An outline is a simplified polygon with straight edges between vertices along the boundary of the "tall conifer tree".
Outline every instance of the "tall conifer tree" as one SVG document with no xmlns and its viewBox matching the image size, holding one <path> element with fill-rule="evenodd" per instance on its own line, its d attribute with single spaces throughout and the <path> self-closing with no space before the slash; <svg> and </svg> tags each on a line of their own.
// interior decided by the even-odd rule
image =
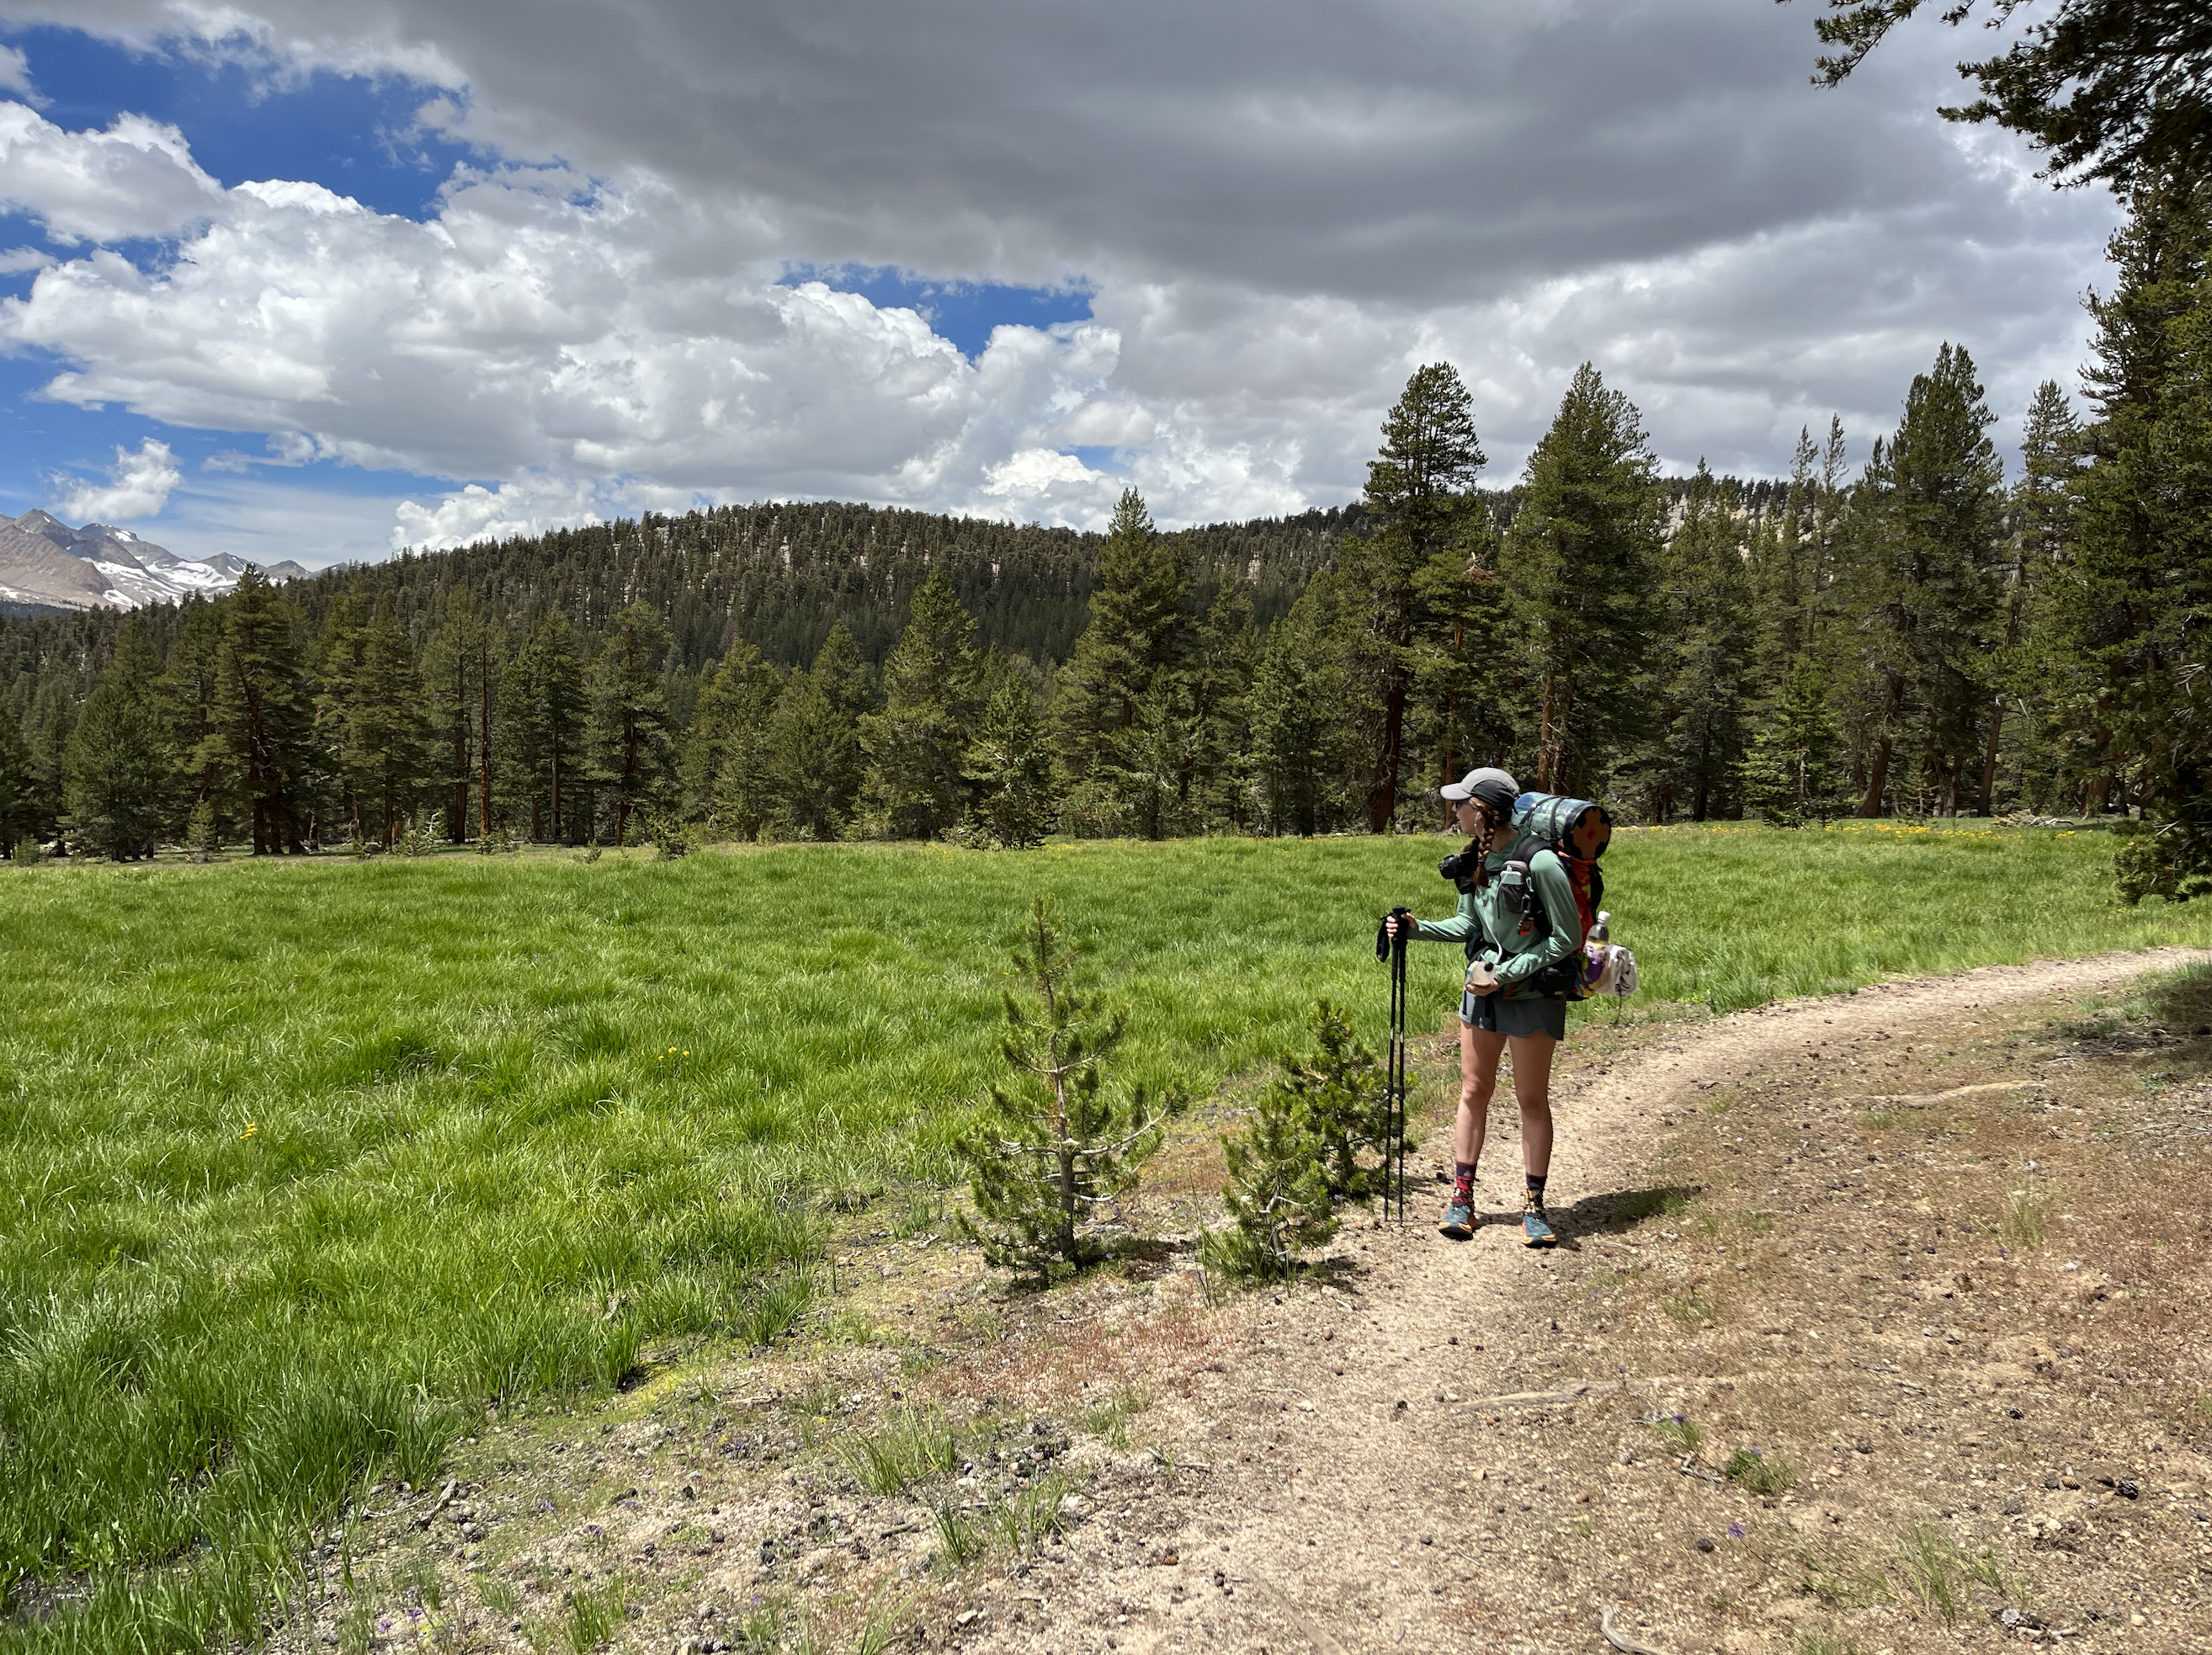
<svg viewBox="0 0 2212 1655">
<path fill-rule="evenodd" d="M 424 714 L 425 697 L 411 643 L 388 599 L 359 632 L 347 709 L 344 769 L 358 812 L 354 831 L 391 848 L 414 811 L 426 781 L 446 781 L 446 768 L 433 758 L 451 731 L 433 729 Z M 446 792 L 439 784 L 431 794 L 442 801 Z"/>
<path fill-rule="evenodd" d="M 1643 730 L 1647 652 L 1655 630 L 1655 571 L 1659 546 L 1659 498 L 1651 486 L 1654 462 L 1637 408 L 1586 362 L 1577 369 L 1553 423 L 1529 458 L 1525 493 L 1501 552 L 1501 570 L 1511 598 L 1515 627 L 1528 653 L 1534 705 L 1533 784 L 1542 791 L 1595 790 L 1613 758 Z"/>
<path fill-rule="evenodd" d="M 301 792 L 313 761 L 313 706 L 297 617 L 257 567 L 249 566 L 223 606 L 221 659 L 208 756 L 226 772 L 250 819 L 254 855 L 302 853 Z"/>
<path fill-rule="evenodd" d="M 1052 759 L 1030 686 L 1018 671 L 1002 671 L 965 756 L 963 773 L 974 793 L 973 812 L 975 825 L 1000 848 L 1020 849 L 1038 843 L 1050 827 L 1052 803 Z"/>
<path fill-rule="evenodd" d="M 2123 893 L 2183 897 L 2212 893 L 2212 691 L 2203 684 L 2205 616 L 2212 613 L 2212 181 L 2190 176 L 2141 188 L 2109 253 L 2120 275 L 2117 289 L 2090 305 L 2098 329 L 2087 384 L 2098 417 L 2088 433 L 2090 465 L 2079 481 L 2075 553 L 2063 580 L 2063 599 L 2081 655 L 2101 691 L 2097 733 L 2102 763 L 2087 800 L 2094 809 L 2112 805 L 2116 788 L 2131 787 L 2153 831 L 2126 845 L 2121 864 Z"/>
<path fill-rule="evenodd" d="M 1987 431 L 1993 420 L 1967 351 L 1946 343 L 1929 373 L 1915 376 L 1894 437 L 1878 449 L 1854 498 L 1851 599 L 1864 683 L 1861 701 L 1866 770 L 1861 814 L 1880 815 L 1893 791 L 1909 788 L 1923 805 L 1955 811 L 1962 788 L 1972 788 L 1980 750 L 2001 520 L 2002 465 Z M 1917 745 L 1917 775 L 1909 780 L 1892 775 L 1899 741 Z"/>
<path fill-rule="evenodd" d="M 774 805 L 769 831 L 781 836 L 827 840 L 840 837 L 854 812 L 865 764 L 860 738 L 860 721 L 872 709 L 872 682 L 850 633 L 840 624 L 833 626 L 809 670 L 789 676 L 770 723 L 767 769 Z"/>
<path fill-rule="evenodd" d="M 1339 828 L 1364 806 L 1365 773 L 1355 757 L 1354 733 L 1370 723 L 1359 709 L 1346 707 L 1353 694 L 1340 641 L 1345 622 L 1336 575 L 1326 570 L 1318 575 L 1268 636 L 1249 697 L 1252 785 L 1263 824 L 1273 833 L 1306 837 Z"/>
<path fill-rule="evenodd" d="M 186 819 L 203 818 L 217 837 L 236 817 L 240 807 L 237 777 L 226 758 L 227 745 L 218 729 L 217 709 L 223 675 L 223 611 L 218 605 L 194 597 L 183 605 L 179 627 L 155 691 L 165 736 L 179 791 L 179 814 Z"/>
<path fill-rule="evenodd" d="M 322 770 L 333 780 L 338 812 L 356 835 L 362 831 L 363 811 L 353 791 L 352 778 L 346 764 L 352 702 L 358 670 L 362 627 L 356 594 L 349 591 L 337 597 L 325 619 L 315 649 L 313 709 L 314 742 Z"/>
<path fill-rule="evenodd" d="M 940 563 L 915 593 L 907 624 L 883 668 L 883 709 L 860 719 L 860 739 L 866 759 L 862 801 L 877 830 L 896 838 L 933 839 L 961 822 L 966 812 L 967 788 L 962 770 L 981 707 L 974 641 L 975 621 L 962 605 Z"/>
<path fill-rule="evenodd" d="M 1978 800 L 1983 814 L 1993 813 L 2009 710 L 2018 709 L 2016 747 L 2023 748 L 2023 787 L 2033 787 L 2027 771 L 2045 776 L 2060 759 L 2052 734 L 2066 724 L 2087 728 L 2088 698 L 2077 663 L 2036 642 L 2051 575 L 2068 557 L 2073 537 L 2074 492 L 2081 460 L 2081 432 L 2069 401 L 2055 380 L 2040 385 L 2026 417 L 2021 448 L 2023 472 L 2011 495 L 2010 567 L 2003 572 L 2003 641 L 1995 660 Z"/>
<path fill-rule="evenodd" d="M 0 856 L 15 857 L 19 841 L 31 832 L 30 800 L 33 783 L 30 751 L 18 721 L 5 706 L 0 706 Z"/>
<path fill-rule="evenodd" d="M 76 721 L 64 759 L 65 830 L 72 845 L 118 861 L 151 856 L 168 813 L 169 773 L 160 732 L 153 688 L 161 664 L 142 621 L 133 618 L 118 636 L 116 654 Z"/>
<path fill-rule="evenodd" d="M 1756 631 L 1752 587 L 1744 557 L 1740 495 L 1735 483 L 1715 479 L 1702 459 L 1684 499 L 1682 519 L 1662 557 L 1664 630 L 1656 651 L 1659 660 L 1658 699 L 1665 721 L 1654 759 L 1652 815 L 1663 822 L 1679 809 L 1696 822 L 1735 813 L 1736 775 L 1746 749 Z"/>
<path fill-rule="evenodd" d="M 592 678 L 592 733 L 595 764 L 592 778 L 613 798 L 615 844 L 624 844 L 631 816 L 638 807 L 655 800 L 672 775 L 672 751 L 662 671 L 671 639 L 657 610 L 641 599 L 619 611 L 612 619 Z"/>
<path fill-rule="evenodd" d="M 782 678 L 752 645 L 740 641 L 734 643 L 703 682 L 684 756 L 687 811 L 749 841 L 774 810 L 768 770 L 769 736 L 775 706 L 783 687 Z"/>
<path fill-rule="evenodd" d="M 1433 566 L 1443 560 L 1448 580 L 1463 580 L 1474 548 L 1468 540 L 1470 526 L 1480 520 L 1472 486 L 1486 460 L 1476 435 L 1470 397 L 1455 368 L 1447 363 L 1431 363 L 1416 369 L 1383 423 L 1382 452 L 1369 465 L 1364 504 L 1378 526 L 1372 535 L 1346 547 L 1342 563 L 1346 581 L 1360 589 L 1370 611 L 1360 654 L 1362 669 L 1375 681 L 1380 715 L 1368 800 L 1369 827 L 1376 833 L 1388 831 L 1395 818 L 1407 758 L 1405 739 L 1407 714 L 1420 659 L 1415 645 L 1429 618 L 1424 598 L 1433 590 Z"/>
<path fill-rule="evenodd" d="M 1071 779 L 1109 796 L 1128 791 L 1133 771 L 1139 768 L 1139 709 L 1163 675 L 1182 671 L 1192 642 L 1191 576 L 1180 540 L 1157 533 L 1141 496 L 1132 488 L 1121 495 L 1101 551 L 1099 583 L 1091 599 L 1088 624 L 1056 679 L 1053 721 L 1062 762 Z"/>
</svg>

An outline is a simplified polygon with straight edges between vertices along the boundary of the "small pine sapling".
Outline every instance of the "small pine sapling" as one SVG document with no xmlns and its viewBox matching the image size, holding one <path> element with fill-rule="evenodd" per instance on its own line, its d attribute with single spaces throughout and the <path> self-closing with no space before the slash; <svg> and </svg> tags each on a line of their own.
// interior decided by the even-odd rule
<svg viewBox="0 0 2212 1655">
<path fill-rule="evenodd" d="M 981 1123 L 959 1141 L 957 1153 L 969 1170 L 976 1220 L 962 1215 L 961 1226 L 994 1266 L 1052 1276 L 1095 1263 L 1108 1250 L 1094 1227 L 1097 1208 L 1115 1202 L 1136 1183 L 1139 1167 L 1161 1143 L 1164 1123 L 1187 1101 L 1179 1087 L 1154 1100 L 1140 1088 L 1122 1092 L 1107 1086 L 1107 1062 L 1126 1033 L 1127 1009 L 1108 1009 L 1070 981 L 1076 950 L 1065 944 L 1048 900 L 1035 902 L 1011 958 L 1029 993 L 1004 992 L 1003 1054 L 1018 1076 L 1012 1086 L 992 1086 Z"/>
<path fill-rule="evenodd" d="M 1261 1091 L 1243 1131 L 1223 1140 L 1231 1182 L 1224 1198 L 1234 1228 L 1210 1235 L 1204 1244 L 1208 1265 L 1225 1274 L 1280 1281 L 1292 1272 L 1297 1250 L 1322 1244 L 1335 1234 L 1341 1203 L 1368 1201 L 1382 1193 L 1389 1177 L 1382 1150 L 1389 1123 L 1382 1063 L 1356 1037 L 1348 1018 L 1323 999 L 1311 1018 L 1316 1048 L 1305 1056 L 1285 1056 L 1282 1073 Z"/>
<path fill-rule="evenodd" d="M 195 807 L 189 818 L 186 832 L 186 846 L 191 861 L 204 864 L 211 862 L 221 849 L 221 824 L 213 799 L 203 799 Z"/>
<path fill-rule="evenodd" d="M 1224 1196 L 1233 1228 L 1201 1237 L 1201 1260 L 1209 1269 L 1228 1275 L 1275 1281 L 1291 1275 L 1299 1250 L 1325 1244 L 1335 1233 L 1337 1220 L 1320 1149 L 1292 1096 L 1278 1082 L 1262 1092 L 1242 1132 L 1223 1138 L 1223 1147 L 1231 1182 Z"/>
<path fill-rule="evenodd" d="M 409 825 L 398 837 L 397 847 L 403 855 L 411 858 L 429 855 L 444 834 L 444 818 L 442 812 L 433 810 L 422 818 L 410 818 Z"/>
<path fill-rule="evenodd" d="M 1285 1057 L 1281 1075 L 1271 1086 L 1282 1090 L 1317 1146 L 1330 1195 L 1339 1202 L 1364 1202 L 1382 1195 L 1389 1177 L 1382 1153 L 1390 1123 L 1382 1061 L 1358 1038 L 1349 1019 L 1324 998 L 1316 1001 L 1311 1024 L 1316 1049 L 1303 1058 Z M 1408 1138 L 1407 1151 L 1419 1147 Z"/>
</svg>

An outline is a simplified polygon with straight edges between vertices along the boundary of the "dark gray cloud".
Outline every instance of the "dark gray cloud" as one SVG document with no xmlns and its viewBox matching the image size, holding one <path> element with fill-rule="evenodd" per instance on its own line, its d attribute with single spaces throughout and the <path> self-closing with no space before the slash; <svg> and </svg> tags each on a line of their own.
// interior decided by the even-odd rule
<svg viewBox="0 0 2212 1655">
<path fill-rule="evenodd" d="M 1041 458 L 1091 432 L 1117 431 L 1170 518 L 1284 507 L 1355 490 L 1382 408 L 1418 362 L 1448 356 L 1474 383 L 1498 473 L 1518 463 L 1577 361 L 1589 356 L 1638 399 L 1668 459 L 1771 471 L 1799 425 L 1838 408 L 1863 433 L 1891 420 L 1907 378 L 1948 338 L 1970 345 L 2007 411 L 2081 356 L 2080 290 L 2094 277 L 2111 204 L 2035 184 L 2009 140 L 1937 121 L 1960 40 L 1939 28 L 1905 30 L 1840 91 L 1809 87 L 1813 9 L 1748 0 L 1457 3 L 1127 3 L 1110 9 L 966 0 L 930 7 L 811 0 L 250 0 L 192 37 L 194 12 L 155 0 L 0 0 L 0 12 L 289 66 L 391 67 L 452 94 L 430 111 L 507 161 L 565 164 L 604 191 L 593 234 L 624 253 L 583 259 L 548 234 L 546 258 L 615 268 L 639 339 L 721 274 L 757 284 L 781 262 L 889 264 L 934 277 L 1095 283 L 1098 320 L 1119 337 L 1000 364 L 1006 405 L 980 382 L 902 389 L 896 419 L 852 411 L 857 344 L 816 356 L 781 346 L 783 379 L 754 401 L 789 440 L 752 429 L 702 446 L 624 414 L 653 390 L 518 376 L 527 399 L 473 442 L 466 474 L 616 474 L 673 489 L 835 490 L 1083 518 L 1116 487 Z M 102 383 L 188 419 L 198 392 L 157 389 L 154 368 L 116 360 Z M 690 324 L 668 320 L 702 398 L 720 395 Z M 854 457 L 789 452 L 824 439 L 817 404 L 854 435 Z M 370 457 L 393 448 L 382 429 L 316 432 Z M 56 317 L 45 343 L 97 358 L 97 344 Z"/>
</svg>

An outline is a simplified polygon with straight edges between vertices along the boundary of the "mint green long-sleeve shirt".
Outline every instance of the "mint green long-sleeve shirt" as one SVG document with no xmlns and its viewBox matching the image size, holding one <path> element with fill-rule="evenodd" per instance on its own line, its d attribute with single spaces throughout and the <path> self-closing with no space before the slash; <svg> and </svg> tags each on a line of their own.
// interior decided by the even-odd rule
<svg viewBox="0 0 2212 1655">
<path fill-rule="evenodd" d="M 1550 849 L 1539 850 L 1529 861 L 1529 873 L 1552 928 L 1549 935 L 1522 934 L 1522 919 L 1503 910 L 1497 876 L 1510 857 L 1510 847 L 1492 853 L 1485 864 L 1491 876 L 1480 888 L 1461 892 L 1457 913 L 1448 920 L 1416 922 L 1415 940 L 1473 942 L 1474 956 L 1493 960 L 1501 993 L 1510 998 L 1541 997 L 1525 983 L 1534 974 L 1563 959 L 1581 946 L 1579 913 L 1571 880 L 1559 856 Z"/>
</svg>

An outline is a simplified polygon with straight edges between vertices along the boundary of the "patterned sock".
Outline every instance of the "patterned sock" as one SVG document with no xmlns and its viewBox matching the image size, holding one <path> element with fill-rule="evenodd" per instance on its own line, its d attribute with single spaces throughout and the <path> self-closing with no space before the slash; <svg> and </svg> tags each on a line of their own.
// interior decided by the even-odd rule
<svg viewBox="0 0 2212 1655">
<path fill-rule="evenodd" d="M 1477 1170 L 1475 1163 L 1455 1162 L 1455 1195 L 1463 1200 L 1471 1196 L 1472 1186 Z"/>
<path fill-rule="evenodd" d="M 1531 1204 L 1540 1210 L 1544 1208 L 1544 1193 L 1548 1174 L 1528 1173 L 1525 1177 L 1528 1200 Z"/>
</svg>

